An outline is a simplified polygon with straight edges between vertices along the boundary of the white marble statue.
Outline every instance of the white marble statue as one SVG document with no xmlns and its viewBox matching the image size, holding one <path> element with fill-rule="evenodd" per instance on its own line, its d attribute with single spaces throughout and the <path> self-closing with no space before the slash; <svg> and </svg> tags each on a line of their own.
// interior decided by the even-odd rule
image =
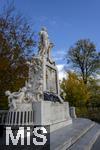
<svg viewBox="0 0 100 150">
<path fill-rule="evenodd" d="M 40 32 L 39 34 L 40 38 L 39 47 L 39 52 L 38 52 L 40 56 L 44 56 L 42 57 L 46 56 L 49 60 L 51 60 L 50 56 L 51 50 L 53 47 L 54 46 L 53 43 L 50 42 L 48 34 L 46 28 L 43 27 Z"/>
<path fill-rule="evenodd" d="M 8 96 L 8 104 L 9 108 L 12 108 L 12 106 L 15 110 L 17 108 L 16 103 L 14 97 L 14 95 L 12 95 L 16 93 L 15 91 L 13 94 L 9 91 L 7 91 L 6 90 L 5 95 Z"/>
<path fill-rule="evenodd" d="M 37 82 L 36 91 L 36 97 L 37 101 L 41 101 L 41 98 L 43 94 L 43 79 L 39 78 Z"/>
<path fill-rule="evenodd" d="M 46 67 L 47 69 L 46 63 L 49 62 L 48 64 L 52 65 L 53 63 L 53 62 L 50 55 L 52 47 L 54 46 L 53 43 L 50 42 L 48 34 L 46 29 L 44 28 L 43 27 L 41 31 L 40 32 L 40 40 L 39 55 L 33 57 L 30 62 L 26 62 L 29 68 L 28 80 L 25 85 L 26 86 L 22 88 L 17 92 L 15 92 L 11 93 L 10 91 L 6 91 L 5 93 L 8 97 L 9 108 L 10 107 L 17 109 L 18 105 L 22 104 L 23 102 L 26 106 L 27 103 L 32 103 L 34 101 L 42 101 L 44 99 L 43 96 L 44 92 L 43 94 L 44 89 L 45 91 L 47 90 L 50 89 L 50 86 L 53 81 L 52 82 L 49 79 L 52 79 L 52 74 L 50 73 L 46 74 Z M 48 78 L 50 78 L 47 80 L 45 80 L 47 74 Z M 47 85 L 46 84 L 45 82 L 47 82 Z M 47 87 L 47 89 L 46 89 L 46 85 Z M 45 58 L 47 59 L 44 59 Z M 54 82 L 55 84 L 55 81 Z"/>
<path fill-rule="evenodd" d="M 6 91 L 5 93 L 7 97 L 8 95 L 8 103 L 9 107 L 14 107 L 12 108 L 17 109 L 17 104 L 20 103 L 20 104 L 24 102 L 25 102 L 25 93 L 27 89 L 25 88 L 27 87 L 24 87 L 20 89 L 19 92 L 15 92 L 11 93 L 10 91 Z"/>
<path fill-rule="evenodd" d="M 40 32 L 39 34 L 40 38 L 40 45 L 39 50 L 39 54 L 43 56 L 46 55 L 47 49 L 48 51 L 49 43 L 50 43 L 49 40 L 48 34 L 46 28 L 43 27 Z"/>
</svg>

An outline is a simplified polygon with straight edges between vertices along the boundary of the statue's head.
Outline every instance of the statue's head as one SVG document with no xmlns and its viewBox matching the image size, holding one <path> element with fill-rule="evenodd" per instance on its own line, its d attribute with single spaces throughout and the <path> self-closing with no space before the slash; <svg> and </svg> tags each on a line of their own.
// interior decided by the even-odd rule
<svg viewBox="0 0 100 150">
<path fill-rule="evenodd" d="M 47 31 L 46 27 L 42 27 L 41 31 L 42 30 L 43 31 Z"/>
</svg>

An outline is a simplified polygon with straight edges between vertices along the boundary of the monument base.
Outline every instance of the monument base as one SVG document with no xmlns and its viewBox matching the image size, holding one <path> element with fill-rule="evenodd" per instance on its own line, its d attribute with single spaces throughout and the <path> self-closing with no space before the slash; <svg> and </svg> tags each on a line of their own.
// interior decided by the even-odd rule
<svg viewBox="0 0 100 150">
<path fill-rule="evenodd" d="M 69 114 L 69 107 L 68 102 L 65 102 L 61 104 L 62 103 L 57 102 L 53 103 L 55 102 L 42 101 L 40 102 L 33 102 L 33 106 L 34 118 L 34 125 L 50 125 L 50 132 L 51 132 L 60 128 L 68 125 L 72 123 L 72 120 Z"/>
<path fill-rule="evenodd" d="M 17 109 L 10 108 L 7 114 L 6 119 L 5 125 L 13 125 L 11 126 L 16 125 L 20 126 L 23 125 L 33 125 L 34 118 L 33 114 L 34 116 L 32 108 L 32 103 L 27 103 L 29 104 L 22 103 L 24 104 L 17 104 Z"/>
<path fill-rule="evenodd" d="M 42 126 L 40 125 L 46 126 L 50 126 L 50 132 L 54 131 L 58 129 L 66 126 L 72 123 L 72 118 L 70 116 L 69 111 L 69 107 L 68 102 L 58 103 L 60 102 L 43 101 L 37 102 L 39 101 L 34 101 L 34 102 L 27 104 L 18 105 L 17 108 L 18 106 L 17 110 L 15 110 L 11 108 L 10 109 L 7 114 L 6 125 L 37 125 Z"/>
</svg>

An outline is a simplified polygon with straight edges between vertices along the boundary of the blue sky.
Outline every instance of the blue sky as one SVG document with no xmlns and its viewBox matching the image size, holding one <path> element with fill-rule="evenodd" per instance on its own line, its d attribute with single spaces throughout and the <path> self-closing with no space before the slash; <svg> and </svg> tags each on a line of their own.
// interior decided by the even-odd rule
<svg viewBox="0 0 100 150">
<path fill-rule="evenodd" d="M 98 52 L 99 50 L 100 52 L 100 0 L 14 0 L 14 3 L 17 11 L 21 13 L 33 23 L 33 29 L 37 34 L 42 26 L 46 26 L 51 40 L 54 42 L 55 46 L 52 52 L 53 57 L 55 57 L 56 63 L 61 66 L 61 65 L 65 64 L 64 56 L 69 47 L 73 45 L 77 40 L 85 38 L 88 38 L 96 44 Z M 0 0 L 0 4 L 4 2 L 4 0 Z"/>
</svg>

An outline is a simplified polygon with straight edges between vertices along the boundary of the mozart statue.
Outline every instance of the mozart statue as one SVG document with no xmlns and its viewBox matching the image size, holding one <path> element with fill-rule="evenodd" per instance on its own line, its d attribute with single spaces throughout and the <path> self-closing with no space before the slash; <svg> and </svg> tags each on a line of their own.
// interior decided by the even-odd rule
<svg viewBox="0 0 100 150">
<path fill-rule="evenodd" d="M 43 27 L 40 32 L 39 34 L 40 38 L 39 47 L 39 52 L 38 52 L 40 56 L 44 56 L 42 57 L 46 56 L 50 61 L 50 57 L 51 47 L 52 49 L 54 45 L 52 45 L 54 44 L 50 42 L 48 34 L 46 28 Z"/>
</svg>

